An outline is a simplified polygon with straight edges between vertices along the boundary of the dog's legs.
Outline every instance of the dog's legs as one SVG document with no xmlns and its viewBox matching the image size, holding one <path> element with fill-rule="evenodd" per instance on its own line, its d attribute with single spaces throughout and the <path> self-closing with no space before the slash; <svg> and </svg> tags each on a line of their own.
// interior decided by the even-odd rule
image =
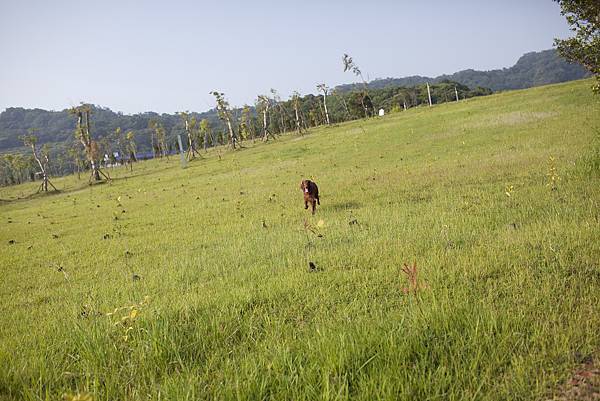
<svg viewBox="0 0 600 401">
<path fill-rule="evenodd" d="M 320 204 L 320 200 L 318 196 L 316 197 L 317 203 L 319 206 Z"/>
<path fill-rule="evenodd" d="M 312 213 L 314 216 L 315 212 L 316 202 L 314 199 L 312 202 Z"/>
<path fill-rule="evenodd" d="M 305 199 L 304 205 L 305 203 L 305 209 L 308 209 L 308 204 L 306 200 Z"/>
</svg>

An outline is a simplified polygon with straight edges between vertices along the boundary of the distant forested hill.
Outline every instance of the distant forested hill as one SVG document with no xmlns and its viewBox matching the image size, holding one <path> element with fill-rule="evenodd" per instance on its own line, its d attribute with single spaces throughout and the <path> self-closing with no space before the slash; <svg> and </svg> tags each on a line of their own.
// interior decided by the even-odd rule
<svg viewBox="0 0 600 401">
<path fill-rule="evenodd" d="M 450 75 L 442 75 L 435 78 L 420 76 L 413 76 L 401 78 L 391 78 L 379 79 L 369 82 L 369 88 L 380 88 L 400 86 L 411 86 L 426 83 L 424 82 L 434 83 L 446 80 L 455 81 L 470 87 L 485 87 L 496 91 L 527 88 L 542 85 L 586 78 L 590 74 L 580 65 L 570 63 L 558 55 L 555 49 L 524 54 L 513 67 L 487 71 L 478 71 L 471 69 L 460 71 Z M 340 91 L 350 90 L 355 86 L 352 84 L 337 86 Z"/>
<path fill-rule="evenodd" d="M 66 110 L 60 111 L 49 111 L 41 109 L 26 109 L 17 107 L 7 109 L 0 114 L 0 151 L 23 147 L 19 137 L 27 133 L 29 129 L 35 129 L 41 143 L 50 143 L 63 145 L 72 143 L 75 139 L 74 133 L 77 119 Z M 96 138 L 105 136 L 120 128 L 125 132 L 135 131 L 141 150 L 150 150 L 150 120 L 160 121 L 165 128 L 168 137 L 172 138 L 176 132 L 182 132 L 182 121 L 180 117 L 174 114 L 160 114 L 153 112 L 149 112 L 130 115 L 125 115 L 103 107 L 93 106 L 93 118 L 92 135 Z M 215 126 L 219 124 L 217 114 L 215 110 L 202 113 L 191 113 L 191 116 L 199 120 L 206 118 Z"/>
</svg>

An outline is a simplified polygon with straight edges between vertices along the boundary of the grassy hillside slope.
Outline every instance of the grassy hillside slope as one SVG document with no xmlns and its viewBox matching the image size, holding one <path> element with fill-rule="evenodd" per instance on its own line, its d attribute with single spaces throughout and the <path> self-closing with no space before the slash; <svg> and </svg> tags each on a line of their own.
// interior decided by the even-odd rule
<svg viewBox="0 0 600 401">
<path fill-rule="evenodd" d="M 282 400 L 388 399 L 392 400 L 535 399 L 548 396 L 579 360 L 599 350 L 600 305 L 600 103 L 589 91 L 590 81 L 580 81 L 407 111 L 377 119 L 315 130 L 305 137 L 287 136 L 274 143 L 251 145 L 238 152 L 211 152 L 182 171 L 176 159 L 138 163 L 133 173 L 113 169 L 114 182 L 91 187 L 71 176 L 55 180 L 62 194 L 29 197 L 36 184 L 0 189 L 0 399 L 48 399 L 89 394 L 95 400 L 271 399 Z M 314 217 L 303 209 L 299 181 L 304 176 L 319 183 L 322 204 Z M 419 287 L 413 292 L 402 266 L 417 262 Z M 314 262 L 319 271 L 310 272 L 308 262 Z"/>
</svg>

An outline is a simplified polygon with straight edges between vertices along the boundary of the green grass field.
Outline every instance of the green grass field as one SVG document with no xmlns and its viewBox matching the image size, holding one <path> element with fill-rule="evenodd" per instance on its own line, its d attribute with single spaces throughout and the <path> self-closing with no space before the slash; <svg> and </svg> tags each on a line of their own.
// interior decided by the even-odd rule
<svg viewBox="0 0 600 401">
<path fill-rule="evenodd" d="M 0 189 L 0 302 L 0 400 L 90 399 L 99 400 L 344 400 L 533 400 L 548 397 L 582 359 L 600 350 L 600 101 L 590 92 L 590 80 L 505 93 L 314 130 L 307 136 L 286 135 L 274 143 L 247 144 L 241 151 L 212 150 L 182 170 L 177 158 L 137 163 L 133 172 L 112 169 L 113 183 L 90 186 L 72 176 L 53 180 L 62 193 L 35 197 L 36 183 Z M 304 210 L 299 183 L 304 176 L 319 183 L 322 204 L 314 217 Z M 417 263 L 419 287 L 412 292 L 403 265 Z M 319 271 L 309 271 L 308 262 L 314 262 Z"/>
</svg>

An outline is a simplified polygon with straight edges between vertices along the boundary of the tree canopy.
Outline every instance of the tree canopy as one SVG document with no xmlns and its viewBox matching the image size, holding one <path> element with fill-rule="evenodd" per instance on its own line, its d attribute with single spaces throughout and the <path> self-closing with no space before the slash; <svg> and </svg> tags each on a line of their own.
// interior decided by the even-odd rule
<svg viewBox="0 0 600 401">
<path fill-rule="evenodd" d="M 575 36 L 564 40 L 559 39 L 555 39 L 555 44 L 559 53 L 568 60 L 581 64 L 590 72 L 596 76 L 596 82 L 593 89 L 596 93 L 600 92 L 600 1 L 596 0 L 556 0 L 560 5 L 562 10 L 561 12 L 566 18 Z"/>
</svg>

